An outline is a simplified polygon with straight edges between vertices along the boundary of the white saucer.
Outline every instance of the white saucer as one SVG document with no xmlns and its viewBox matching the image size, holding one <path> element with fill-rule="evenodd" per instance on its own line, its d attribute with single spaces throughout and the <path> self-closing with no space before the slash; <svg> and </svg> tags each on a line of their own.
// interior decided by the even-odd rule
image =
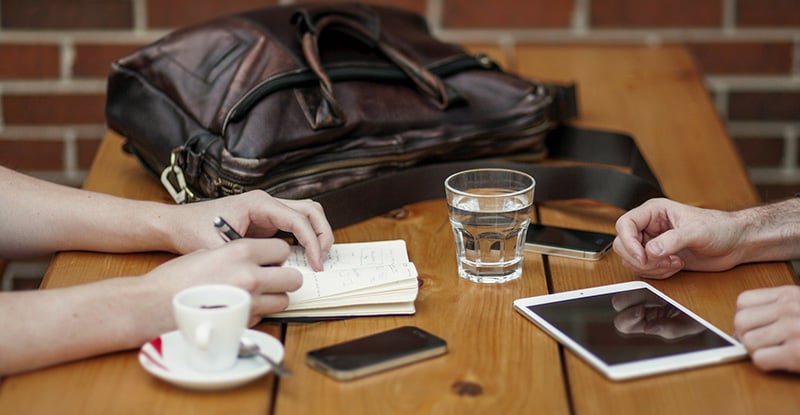
<svg viewBox="0 0 800 415">
<path fill-rule="evenodd" d="M 210 373 L 196 371 L 188 367 L 185 358 L 185 343 L 179 331 L 174 331 L 162 335 L 148 342 L 142 346 L 138 355 L 140 363 L 144 369 L 156 377 L 173 384 L 190 389 L 199 390 L 215 390 L 235 387 L 253 380 L 269 372 L 271 368 L 268 363 L 258 356 L 238 359 L 234 367 L 226 371 Z M 284 354 L 283 346 L 279 341 L 270 335 L 259 331 L 251 330 L 246 330 L 244 336 L 254 340 L 265 354 L 277 362 L 282 361 Z"/>
</svg>

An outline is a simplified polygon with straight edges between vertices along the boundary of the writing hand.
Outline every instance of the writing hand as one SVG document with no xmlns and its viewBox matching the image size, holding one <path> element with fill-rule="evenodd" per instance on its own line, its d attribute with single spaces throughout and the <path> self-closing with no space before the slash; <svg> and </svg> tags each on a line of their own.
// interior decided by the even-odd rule
<svg viewBox="0 0 800 415">
<path fill-rule="evenodd" d="M 334 240 L 333 233 L 321 205 L 311 200 L 290 200 L 275 198 L 262 191 L 252 191 L 243 194 L 175 207 L 171 219 L 178 231 L 174 232 L 176 251 L 181 254 L 200 249 L 218 246 L 224 242 L 210 224 L 218 216 L 224 217 L 236 231 L 246 238 L 271 238 L 279 231 L 290 232 L 304 248 L 310 264 L 315 271 L 322 271 L 324 260 Z"/>
</svg>

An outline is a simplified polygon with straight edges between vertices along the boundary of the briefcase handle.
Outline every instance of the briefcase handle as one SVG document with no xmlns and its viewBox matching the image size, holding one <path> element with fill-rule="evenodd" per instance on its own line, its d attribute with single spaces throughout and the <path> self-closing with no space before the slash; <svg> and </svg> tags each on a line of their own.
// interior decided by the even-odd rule
<svg viewBox="0 0 800 415">
<path fill-rule="evenodd" d="M 375 18 L 363 13 L 322 8 L 311 11 L 303 9 L 294 14 L 292 20 L 299 32 L 304 56 L 309 67 L 319 80 L 320 91 L 323 98 L 320 104 L 328 107 L 320 108 L 315 113 L 329 115 L 325 127 L 341 126 L 347 117 L 337 103 L 333 90 L 333 84 L 323 66 L 319 51 L 319 42 L 322 35 L 326 30 L 334 30 L 351 36 L 380 51 L 387 60 L 404 72 L 417 89 L 438 108 L 443 110 L 462 100 L 456 91 L 448 87 L 441 78 L 396 48 L 384 41 Z M 339 120 L 342 124 L 335 124 Z"/>
</svg>

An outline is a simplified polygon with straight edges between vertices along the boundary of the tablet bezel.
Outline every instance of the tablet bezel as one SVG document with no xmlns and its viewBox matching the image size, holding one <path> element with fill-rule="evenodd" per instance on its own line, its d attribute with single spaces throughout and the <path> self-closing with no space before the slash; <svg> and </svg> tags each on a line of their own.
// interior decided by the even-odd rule
<svg viewBox="0 0 800 415">
<path fill-rule="evenodd" d="M 610 379 L 615 380 L 624 380 L 704 366 L 739 360 L 747 356 L 746 349 L 738 341 L 644 281 L 632 281 L 519 299 L 513 302 L 514 308 L 519 312 Z M 647 289 L 671 305 L 679 309 L 708 329 L 730 343 L 732 345 L 707 350 L 684 353 L 662 357 L 638 360 L 626 363 L 608 364 L 596 356 L 583 345 L 572 339 L 541 316 L 529 309 L 529 306 L 555 303 L 585 297 L 642 289 Z"/>
</svg>

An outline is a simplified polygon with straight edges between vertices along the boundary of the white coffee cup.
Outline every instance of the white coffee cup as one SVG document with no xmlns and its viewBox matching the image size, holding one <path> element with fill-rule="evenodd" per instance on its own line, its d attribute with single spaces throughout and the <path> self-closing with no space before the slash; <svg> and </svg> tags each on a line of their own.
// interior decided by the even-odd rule
<svg viewBox="0 0 800 415">
<path fill-rule="evenodd" d="M 192 369 L 203 372 L 217 372 L 229 369 L 235 365 L 238 357 L 239 342 L 247 326 L 251 303 L 251 295 L 243 289 L 228 285 L 200 285 L 183 290 L 173 297 L 173 310 L 176 323 L 186 344 L 188 364 Z"/>
</svg>

